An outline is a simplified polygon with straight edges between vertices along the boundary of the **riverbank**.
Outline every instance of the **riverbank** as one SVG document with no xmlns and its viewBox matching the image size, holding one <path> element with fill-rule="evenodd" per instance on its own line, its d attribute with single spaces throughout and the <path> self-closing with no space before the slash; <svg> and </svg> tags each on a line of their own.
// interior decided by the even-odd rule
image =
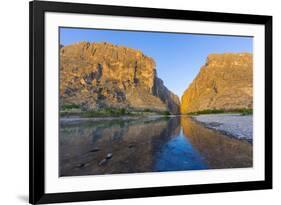
<svg viewBox="0 0 281 205">
<path fill-rule="evenodd" d="M 125 115 L 124 116 L 120 116 L 104 117 L 83 117 L 77 116 L 65 117 L 60 117 L 60 124 L 74 124 L 82 122 L 89 122 L 106 121 L 120 120 L 122 121 L 141 120 L 145 121 L 156 120 L 156 119 L 172 117 L 177 116 L 175 115 L 131 115 L 133 116 L 127 115 L 129 116 Z"/>
<path fill-rule="evenodd" d="M 107 117 L 131 117 L 138 116 L 159 115 L 171 115 L 171 114 L 168 110 L 164 111 L 147 109 L 135 110 L 137 109 L 114 108 L 104 108 L 93 110 L 83 110 L 78 106 L 80 105 L 71 104 L 67 104 L 63 106 L 62 105 L 60 112 L 60 117 L 72 117 L 91 118 L 102 117 L 100 118 Z"/>
<path fill-rule="evenodd" d="M 252 142 L 253 136 L 253 117 L 252 115 L 230 114 L 208 114 L 204 115 L 205 114 L 202 115 L 192 116 L 192 119 L 202 124 L 206 127 L 221 132 L 226 135 L 239 139 L 243 139 Z"/>
<path fill-rule="evenodd" d="M 224 113 L 226 114 L 207 114 L 195 115 L 189 116 L 196 122 L 201 124 L 205 127 L 218 131 L 228 136 L 235 138 L 252 142 L 253 134 L 253 120 L 252 115 L 248 115 L 234 114 Z M 60 116 L 60 124 L 74 124 L 82 122 L 112 121 L 117 120 L 126 121 L 130 121 L 139 120 L 146 121 L 155 120 L 161 118 L 168 118 L 178 116 L 176 115 L 153 115 L 148 114 L 144 115 L 132 115 L 116 116 L 92 117 L 70 116 Z"/>
</svg>

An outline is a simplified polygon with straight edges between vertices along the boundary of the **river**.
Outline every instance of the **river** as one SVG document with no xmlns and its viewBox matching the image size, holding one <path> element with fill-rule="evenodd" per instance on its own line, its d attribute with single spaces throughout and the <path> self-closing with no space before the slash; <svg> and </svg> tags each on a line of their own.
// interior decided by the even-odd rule
<svg viewBox="0 0 281 205">
<path fill-rule="evenodd" d="M 134 173 L 171 171 L 196 170 L 212 169 L 241 168 L 252 167 L 252 144 L 246 141 L 235 139 L 210 129 L 206 128 L 201 124 L 196 122 L 187 116 L 172 116 L 168 117 L 145 117 L 137 119 L 119 119 L 92 121 L 77 121 L 73 123 L 63 123 L 60 125 L 59 138 L 59 176 L 66 176 L 98 175 L 107 174 Z"/>
</svg>

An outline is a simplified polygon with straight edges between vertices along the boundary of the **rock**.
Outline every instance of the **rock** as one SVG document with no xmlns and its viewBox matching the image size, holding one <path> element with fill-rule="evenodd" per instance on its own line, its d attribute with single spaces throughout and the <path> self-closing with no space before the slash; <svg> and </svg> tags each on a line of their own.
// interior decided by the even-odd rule
<svg viewBox="0 0 281 205">
<path fill-rule="evenodd" d="M 91 152 L 96 152 L 100 150 L 99 148 L 95 148 L 91 150 L 89 151 Z"/>
<path fill-rule="evenodd" d="M 221 123 L 215 122 L 210 122 L 209 125 L 213 127 L 218 127 L 224 124 Z"/>
<path fill-rule="evenodd" d="M 106 156 L 106 158 L 102 159 L 99 163 L 98 165 L 101 166 L 105 164 L 108 160 L 112 158 L 112 153 L 108 153 Z"/>
<path fill-rule="evenodd" d="M 127 147 L 130 148 L 134 148 L 136 146 L 133 144 L 131 144 Z"/>
<path fill-rule="evenodd" d="M 111 159 L 112 157 L 112 153 L 108 153 L 106 156 L 106 159 Z"/>
<path fill-rule="evenodd" d="M 199 73 L 182 96 L 181 105 L 181 112 L 184 113 L 194 112 L 211 109 L 216 109 L 229 110 L 247 108 L 252 108 L 253 104 L 253 56 L 249 53 L 227 53 L 223 54 L 210 54 L 205 65 L 201 68 Z"/>
<path fill-rule="evenodd" d="M 104 165 L 107 161 L 108 160 L 104 159 L 100 161 L 98 165 L 100 166 Z"/>
<path fill-rule="evenodd" d="M 168 111 L 172 113 L 179 113 L 179 106 L 180 108 L 179 98 L 165 87 L 162 80 L 157 77 L 156 65 L 153 59 L 145 55 L 140 51 L 122 46 L 118 46 L 108 43 L 97 43 L 81 42 L 61 47 L 60 52 L 60 103 L 62 107 L 65 104 L 74 104 L 78 105 L 85 110 L 89 110 L 101 108 L 125 108 L 139 110 Z"/>
<path fill-rule="evenodd" d="M 77 168 L 83 168 L 89 166 L 89 163 L 82 163 L 78 165 L 77 164 Z"/>
<path fill-rule="evenodd" d="M 83 168 L 85 165 L 83 162 L 82 164 L 80 164 L 76 167 L 80 168 Z"/>
</svg>

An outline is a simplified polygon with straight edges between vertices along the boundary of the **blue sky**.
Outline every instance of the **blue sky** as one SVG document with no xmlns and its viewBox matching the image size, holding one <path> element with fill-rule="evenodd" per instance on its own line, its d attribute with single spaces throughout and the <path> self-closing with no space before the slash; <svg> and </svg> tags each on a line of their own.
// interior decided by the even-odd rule
<svg viewBox="0 0 281 205">
<path fill-rule="evenodd" d="M 196 76 L 198 73 L 201 67 L 205 62 L 208 54 L 213 53 L 236 52 L 252 52 L 253 48 L 253 37 L 247 37 L 230 36 L 214 35 L 183 34 L 173 33 L 150 32 L 106 30 L 71 28 L 60 28 L 60 44 L 67 45 L 77 42 L 83 41 L 96 42 L 109 42 L 116 45 L 121 45 L 140 50 L 146 55 L 152 57 L 156 63 L 156 68 L 158 76 L 164 81 L 165 86 L 176 94 L 181 97 L 184 91 Z"/>
</svg>

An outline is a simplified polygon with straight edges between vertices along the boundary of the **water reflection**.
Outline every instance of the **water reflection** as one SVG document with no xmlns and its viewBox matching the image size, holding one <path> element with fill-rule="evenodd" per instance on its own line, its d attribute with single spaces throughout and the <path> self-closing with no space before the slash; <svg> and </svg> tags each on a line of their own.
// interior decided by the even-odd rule
<svg viewBox="0 0 281 205">
<path fill-rule="evenodd" d="M 172 117 L 170 118 L 145 118 L 134 120 L 117 120 L 93 122 L 82 122 L 71 124 L 62 124 L 60 127 L 60 147 L 59 151 L 60 155 L 60 176 L 94 175 L 99 174 L 111 174 L 162 171 L 195 170 L 201 169 L 216 168 L 248 167 L 252 166 L 252 145 L 246 142 L 233 139 L 203 127 L 187 117 Z"/>
<path fill-rule="evenodd" d="M 173 138 L 172 138 L 162 146 L 158 153 L 156 152 L 155 158 L 154 171 L 169 171 L 190 170 L 194 170 L 207 169 L 208 167 L 204 159 L 196 149 L 196 148 L 192 146 L 187 137 L 184 136 L 182 130 L 181 133 L 177 136 Z"/>
<path fill-rule="evenodd" d="M 209 168 L 215 169 L 222 168 L 233 168 L 252 167 L 252 145 L 246 141 L 238 140 L 224 135 L 210 129 L 204 127 L 200 124 L 195 122 L 189 118 L 183 117 L 181 120 L 181 124 L 183 128 L 183 133 L 189 140 L 193 147 L 196 147 L 197 149 L 204 158 Z"/>
</svg>

